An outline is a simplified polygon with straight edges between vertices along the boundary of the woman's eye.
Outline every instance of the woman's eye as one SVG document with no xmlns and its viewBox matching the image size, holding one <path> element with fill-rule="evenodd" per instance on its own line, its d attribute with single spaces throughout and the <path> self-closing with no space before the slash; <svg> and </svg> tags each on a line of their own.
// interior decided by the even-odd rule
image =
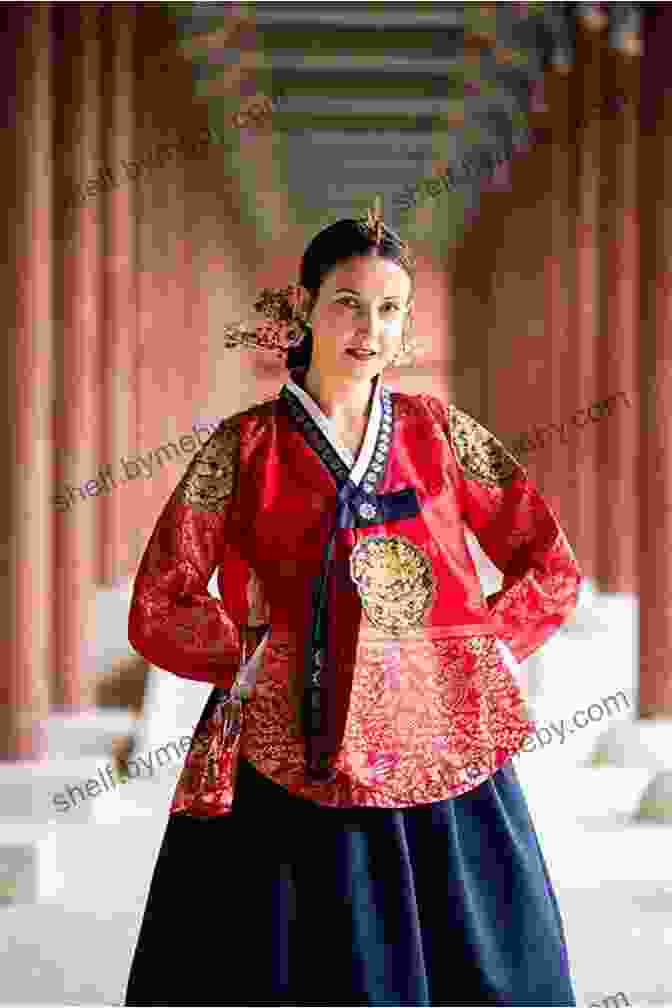
<svg viewBox="0 0 672 1008">
<path fill-rule="evenodd" d="M 396 314 L 400 309 L 398 305 L 392 303 L 388 303 L 390 304 L 383 305 L 381 311 L 387 311 L 388 314 Z"/>
<path fill-rule="evenodd" d="M 340 300 L 336 303 L 343 305 L 356 308 L 359 305 L 355 298 L 345 298 Z"/>
</svg>

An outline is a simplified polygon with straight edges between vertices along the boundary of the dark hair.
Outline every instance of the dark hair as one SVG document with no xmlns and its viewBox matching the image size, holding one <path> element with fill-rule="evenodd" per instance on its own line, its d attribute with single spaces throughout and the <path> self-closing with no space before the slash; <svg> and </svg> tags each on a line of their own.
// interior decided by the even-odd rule
<svg viewBox="0 0 672 1008">
<path fill-rule="evenodd" d="M 411 296 L 415 285 L 415 264 L 409 248 L 395 232 L 383 223 L 381 239 L 377 243 L 375 235 L 370 231 L 365 219 L 342 219 L 326 227 L 313 238 L 303 254 L 300 271 L 300 284 L 307 289 L 315 300 L 326 275 L 337 265 L 356 255 L 376 255 L 394 262 L 404 269 L 411 281 Z M 291 348 L 287 355 L 287 368 L 308 368 L 311 359 L 313 339 L 311 328 L 306 328 L 302 342 L 298 347 Z"/>
</svg>

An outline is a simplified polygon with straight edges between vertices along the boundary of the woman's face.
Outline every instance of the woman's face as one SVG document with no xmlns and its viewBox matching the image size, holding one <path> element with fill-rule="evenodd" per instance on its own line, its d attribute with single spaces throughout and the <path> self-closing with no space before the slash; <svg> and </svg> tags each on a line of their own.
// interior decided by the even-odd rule
<svg viewBox="0 0 672 1008">
<path fill-rule="evenodd" d="M 325 376 L 360 381 L 371 380 L 389 364 L 400 349 L 405 319 L 410 306 L 408 302 L 411 286 L 409 275 L 396 263 L 378 256 L 354 256 L 336 267 L 324 278 L 310 316 L 313 338 L 311 369 L 316 368 Z"/>
</svg>

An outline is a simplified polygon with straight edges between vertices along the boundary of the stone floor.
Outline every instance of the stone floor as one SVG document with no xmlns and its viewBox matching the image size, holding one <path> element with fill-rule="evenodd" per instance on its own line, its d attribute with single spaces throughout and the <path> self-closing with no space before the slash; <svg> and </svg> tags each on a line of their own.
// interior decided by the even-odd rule
<svg viewBox="0 0 672 1008">
<path fill-rule="evenodd" d="M 165 824 L 176 770 L 166 767 L 152 779 L 136 781 L 96 799 L 95 821 L 52 824 L 53 867 L 57 881 L 43 905 L 19 905 L 0 909 L 0 1002 L 19 1004 L 120 1004 L 150 877 Z M 590 793 L 577 803 L 583 814 L 577 819 L 568 813 L 576 807 L 581 783 L 573 783 L 571 807 L 565 789 L 550 787 L 540 768 L 519 763 L 519 772 L 558 896 L 566 928 L 579 1005 L 621 1005 L 626 1001 L 608 999 L 623 991 L 631 1005 L 672 1005 L 672 827 L 628 825 L 623 815 L 589 816 Z"/>
</svg>

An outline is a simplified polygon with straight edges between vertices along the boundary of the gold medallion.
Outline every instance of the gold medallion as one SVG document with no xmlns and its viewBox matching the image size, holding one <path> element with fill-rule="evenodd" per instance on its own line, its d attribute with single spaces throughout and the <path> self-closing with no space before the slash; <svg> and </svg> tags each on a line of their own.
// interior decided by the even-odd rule
<svg viewBox="0 0 672 1008">
<path fill-rule="evenodd" d="M 402 536 L 373 536 L 365 537 L 354 549 L 350 559 L 351 578 L 356 585 L 367 617 L 374 626 L 397 636 L 409 631 L 420 629 L 424 623 L 424 618 L 434 599 L 435 583 L 430 559 L 424 551 Z"/>
</svg>

